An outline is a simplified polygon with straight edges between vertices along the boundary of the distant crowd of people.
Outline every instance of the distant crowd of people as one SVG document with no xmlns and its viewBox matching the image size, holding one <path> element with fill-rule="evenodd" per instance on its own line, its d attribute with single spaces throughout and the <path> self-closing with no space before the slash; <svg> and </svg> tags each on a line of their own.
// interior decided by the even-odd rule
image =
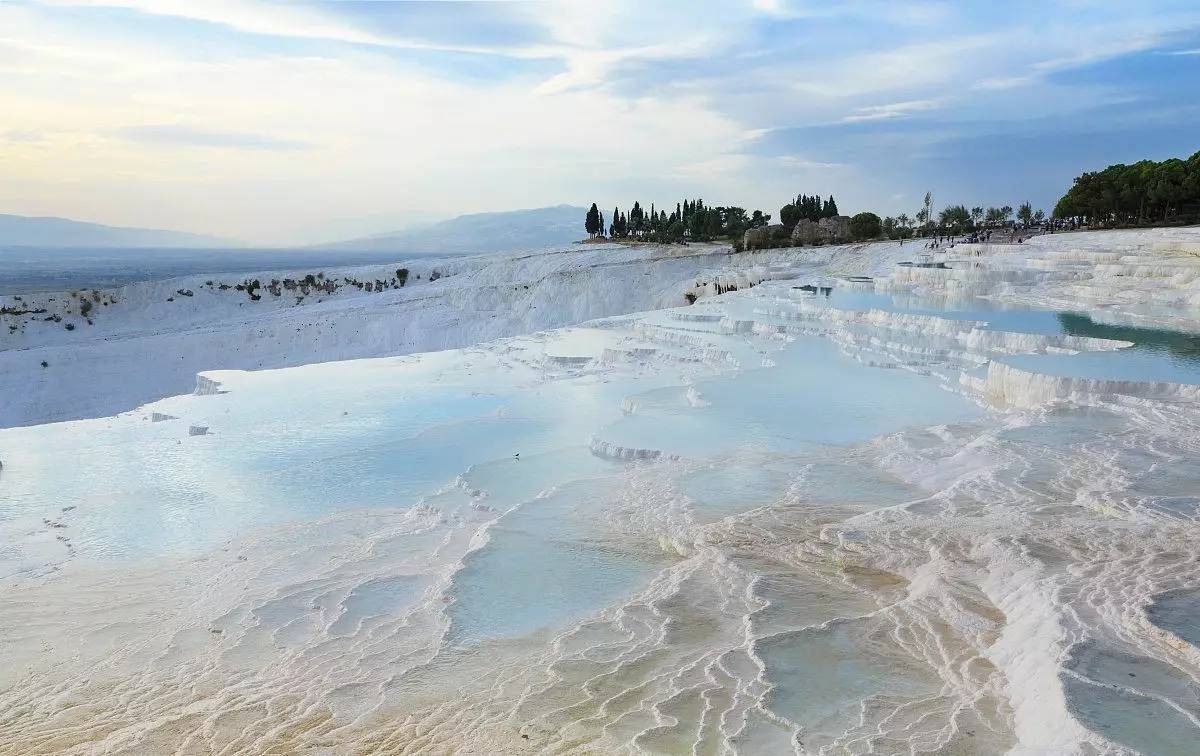
<svg viewBox="0 0 1200 756">
<path fill-rule="evenodd" d="M 923 248 L 928 250 L 951 249 L 960 243 L 969 243 L 973 244 L 990 243 L 993 235 L 993 229 L 975 231 L 968 235 L 939 235 L 932 237 L 925 243 Z M 1022 244 L 1028 236 L 1018 236 L 1013 233 L 1009 238 L 1007 243 Z M 1029 236 L 1034 235 L 1030 232 Z"/>
</svg>

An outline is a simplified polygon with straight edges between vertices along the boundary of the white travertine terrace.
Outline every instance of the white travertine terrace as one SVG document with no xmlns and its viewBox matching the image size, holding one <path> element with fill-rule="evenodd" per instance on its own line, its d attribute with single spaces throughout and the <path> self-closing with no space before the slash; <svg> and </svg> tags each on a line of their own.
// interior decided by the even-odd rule
<svg viewBox="0 0 1200 756">
<path fill-rule="evenodd" d="M 1200 232 L 1176 230 L 1038 236 L 1021 245 L 957 247 L 939 256 L 948 269 L 897 267 L 920 248 L 887 244 L 655 260 L 653 252 L 596 248 L 560 257 L 463 262 L 434 284 L 298 307 L 274 302 L 270 318 L 207 325 L 183 342 L 202 352 L 220 341 L 302 358 L 336 342 L 328 361 L 272 370 L 234 362 L 194 370 L 178 393 L 114 415 L 0 429 L 0 653 L 0 753 L 581 752 L 606 753 L 1185 753 L 1198 741 L 1200 657 L 1194 619 L 1200 607 L 1200 369 L 1190 349 L 1200 329 L 1195 268 Z M 96 352 L 111 357 L 166 343 L 132 335 Z M 460 348 L 337 362 L 368 348 Z M 72 341 L 34 347 L 62 361 Z M 6 417 L 36 418 L 28 403 Z M 796 286 L 833 285 L 829 296 Z"/>
</svg>

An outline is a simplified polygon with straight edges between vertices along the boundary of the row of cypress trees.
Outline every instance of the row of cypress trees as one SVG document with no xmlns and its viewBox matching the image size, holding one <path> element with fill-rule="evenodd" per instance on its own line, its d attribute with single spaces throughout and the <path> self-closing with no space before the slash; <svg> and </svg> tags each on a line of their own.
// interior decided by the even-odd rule
<svg viewBox="0 0 1200 756">
<path fill-rule="evenodd" d="M 814 222 L 839 215 L 838 207 L 834 198 L 831 194 L 826 201 L 818 195 L 806 195 L 802 194 L 797 196 L 795 200 L 782 208 L 780 212 L 780 220 L 783 225 L 791 227 L 796 225 L 801 220 L 808 220 Z"/>
<path fill-rule="evenodd" d="M 686 237 L 698 242 L 720 238 L 739 238 L 747 229 L 768 224 L 771 216 L 756 210 L 749 214 L 742 207 L 708 206 L 699 198 L 679 201 L 673 211 L 659 210 L 653 203 L 648 210 L 635 201 L 628 214 L 615 207 L 605 228 L 604 216 L 595 203 L 588 209 L 585 220 L 585 228 L 591 237 L 607 237 L 617 239 L 634 239 L 666 243 L 682 242 Z"/>
</svg>

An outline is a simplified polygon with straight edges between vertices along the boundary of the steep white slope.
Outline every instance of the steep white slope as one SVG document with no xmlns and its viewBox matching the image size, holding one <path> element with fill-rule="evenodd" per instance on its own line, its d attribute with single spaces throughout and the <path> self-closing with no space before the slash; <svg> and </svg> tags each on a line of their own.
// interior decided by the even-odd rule
<svg viewBox="0 0 1200 756">
<path fill-rule="evenodd" d="M 886 266 L 901 252 L 895 243 L 731 255 L 729 248 L 718 244 L 683 247 L 577 245 L 545 251 L 448 258 L 422 258 L 385 266 L 198 276 L 133 284 L 109 291 L 60 292 L 0 298 L 0 306 L 22 314 L 0 315 L 0 427 L 101 416 L 127 410 L 154 399 L 192 390 L 196 373 L 211 369 L 265 369 L 345 359 L 404 354 L 460 347 L 487 340 L 573 324 L 600 317 L 686 304 L 685 293 L 704 296 L 733 285 L 742 287 L 835 260 Z M 262 284 L 253 297 L 235 287 L 256 279 Z M 311 274 L 314 285 L 286 286 L 285 279 L 301 282 Z M 403 288 L 396 279 L 399 268 L 409 271 Z"/>
<path fill-rule="evenodd" d="M 1200 328 L 1192 314 L 1200 304 L 1200 229 L 1157 229 L 1144 231 L 1088 232 L 1036 237 L 1023 245 L 959 245 L 946 256 L 961 259 L 982 258 L 979 268 L 957 264 L 951 269 L 894 267 L 918 254 L 919 244 L 880 243 L 733 254 L 722 244 L 684 247 L 580 245 L 531 252 L 407 260 L 388 265 L 199 276 L 139 283 L 104 291 L 63 292 L 1 297 L 0 313 L 0 427 L 109 415 L 155 399 L 192 390 L 196 373 L 212 369 L 264 369 L 346 359 L 403 354 L 460 347 L 491 339 L 579 323 L 590 319 L 685 304 L 688 296 L 700 298 L 788 276 L 876 276 L 876 290 L 905 289 L 964 296 L 983 294 L 1033 306 L 1066 310 L 1088 302 L 1094 318 L 1124 323 L 1159 322 L 1187 329 Z M 257 300 L 234 287 L 255 279 L 261 283 Z M 300 282 L 308 275 L 317 286 L 285 286 L 285 279 Z M 403 288 L 396 278 L 399 268 L 409 272 Z M 80 314 L 82 299 L 89 300 L 87 318 Z"/>
</svg>

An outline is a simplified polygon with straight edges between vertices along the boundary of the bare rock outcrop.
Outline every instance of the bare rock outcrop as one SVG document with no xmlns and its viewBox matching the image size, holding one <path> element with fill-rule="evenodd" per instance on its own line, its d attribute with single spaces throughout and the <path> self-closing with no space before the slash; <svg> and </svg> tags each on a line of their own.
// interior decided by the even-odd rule
<svg viewBox="0 0 1200 756">
<path fill-rule="evenodd" d="M 801 219 L 792 230 L 791 239 L 794 245 L 802 246 L 823 244 L 829 240 L 828 231 L 818 223 L 808 219 Z"/>
<path fill-rule="evenodd" d="M 818 224 L 826 230 L 829 236 L 829 241 L 837 243 L 849 241 L 851 237 L 850 232 L 850 217 L 840 215 L 821 219 Z"/>
<path fill-rule="evenodd" d="M 756 249 L 767 249 L 782 246 L 787 246 L 787 234 L 786 227 L 781 224 L 771 224 L 769 225 L 750 229 L 745 232 L 743 239 L 743 248 L 747 250 Z"/>
<path fill-rule="evenodd" d="M 850 239 L 849 226 L 849 216 L 835 216 L 814 221 L 807 219 L 800 220 L 793 229 L 791 235 L 791 240 L 794 245 L 803 246 L 845 242 Z"/>
</svg>

